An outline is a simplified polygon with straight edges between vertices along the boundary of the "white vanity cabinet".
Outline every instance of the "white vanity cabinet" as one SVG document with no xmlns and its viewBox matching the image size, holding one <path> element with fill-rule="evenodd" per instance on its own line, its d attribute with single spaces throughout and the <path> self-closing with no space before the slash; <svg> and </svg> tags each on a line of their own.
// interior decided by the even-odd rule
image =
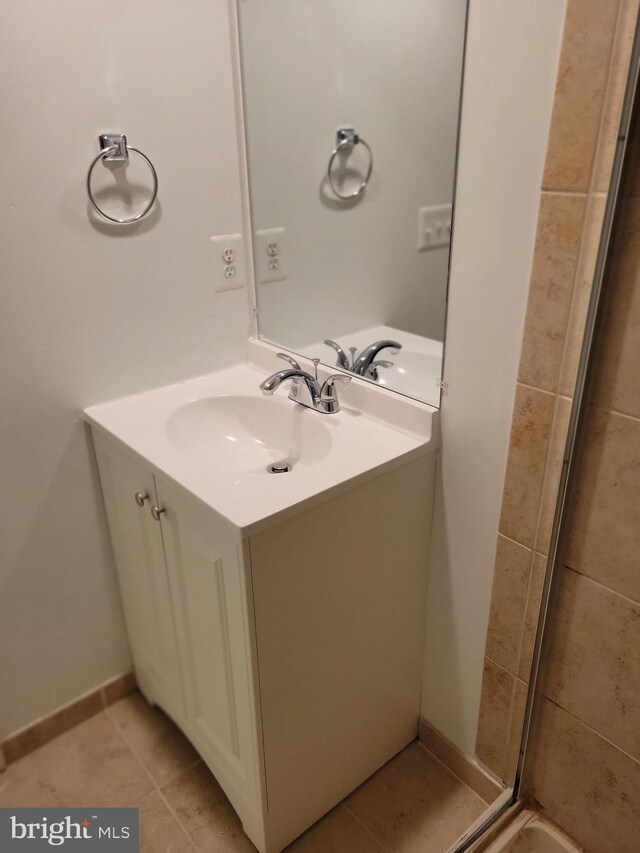
<svg viewBox="0 0 640 853">
<path fill-rule="evenodd" d="M 166 571 L 163 545 L 160 527 L 150 514 L 150 508 L 158 502 L 153 473 L 116 448 L 110 443 L 97 435 L 94 443 L 118 576 L 130 645 L 135 663 L 137 680 L 144 692 L 160 705 L 173 717 L 183 717 L 184 703 L 169 584 Z"/>
<path fill-rule="evenodd" d="M 215 774 L 257 846 L 261 829 L 262 793 L 257 734 L 256 700 L 253 691 L 253 648 L 243 552 L 245 546 L 218 517 L 174 483 L 144 467 L 122 449 L 94 429 L 93 436 L 137 682 L 148 701 L 163 708 L 185 732 Z M 147 496 L 140 508 L 135 496 Z M 155 519 L 151 509 L 161 510 Z"/>
<path fill-rule="evenodd" d="M 424 454 L 271 525 L 267 521 L 248 536 L 162 473 L 142 464 L 122 446 L 94 427 L 93 434 L 133 656 L 140 687 L 150 701 L 162 707 L 193 742 L 233 804 L 249 837 L 262 853 L 277 853 L 417 736 L 420 703 L 428 545 L 434 476 L 434 454 Z M 149 495 L 141 508 L 136 502 L 136 492 Z M 163 510 L 155 521 L 151 507 Z"/>
<path fill-rule="evenodd" d="M 185 731 L 216 776 L 238 812 L 252 837 L 261 830 L 259 817 L 262 811 L 262 793 L 258 732 L 259 709 L 257 705 L 254 648 L 248 548 L 217 515 L 167 479 L 156 475 L 159 505 L 162 509 L 161 524 L 181 669 L 185 706 Z"/>
</svg>

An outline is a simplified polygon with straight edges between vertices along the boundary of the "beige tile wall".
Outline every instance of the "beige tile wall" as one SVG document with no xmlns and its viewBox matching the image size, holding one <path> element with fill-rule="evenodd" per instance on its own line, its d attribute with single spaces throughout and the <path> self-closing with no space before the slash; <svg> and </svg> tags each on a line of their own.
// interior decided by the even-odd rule
<svg viewBox="0 0 640 853">
<path fill-rule="evenodd" d="M 500 523 L 477 739 L 477 757 L 506 783 L 511 781 L 515 768 L 540 599 L 579 356 L 594 270 L 639 4 L 639 0 L 569 0 L 541 196 L 538 227 L 517 385 Z M 629 395 L 634 387 L 622 381 Z M 631 382 L 640 383 L 638 369 Z"/>
<path fill-rule="evenodd" d="M 640 848 L 640 198 L 640 121 L 636 118 L 631 139 L 631 173 L 625 176 L 625 197 L 615 228 L 611 259 L 605 281 L 605 299 L 590 391 L 591 395 L 577 463 L 577 481 L 568 501 L 568 537 L 563 568 L 549 624 L 548 647 L 531 763 L 526 772 L 527 790 L 545 813 L 593 853 L 636 853 Z"/>
</svg>

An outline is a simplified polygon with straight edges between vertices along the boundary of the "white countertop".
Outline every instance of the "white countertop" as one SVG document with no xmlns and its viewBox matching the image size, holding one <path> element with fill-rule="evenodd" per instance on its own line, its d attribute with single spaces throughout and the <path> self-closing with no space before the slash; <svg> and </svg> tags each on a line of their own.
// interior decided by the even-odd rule
<svg viewBox="0 0 640 853">
<path fill-rule="evenodd" d="M 244 363 L 214 373 L 87 408 L 83 416 L 94 427 L 102 431 L 149 465 L 152 470 L 173 480 L 237 528 L 240 535 L 246 537 L 331 496 L 438 447 L 438 412 L 430 407 L 385 391 L 359 379 L 339 388 L 343 411 L 326 416 L 288 400 L 288 385 L 283 384 L 272 397 L 263 396 L 258 385 L 270 373 L 287 366 L 275 358 L 275 348 L 253 340 L 249 348 L 252 363 Z M 205 419 L 220 407 L 215 398 L 241 398 L 251 411 L 275 415 L 267 433 L 273 437 L 275 425 L 277 449 L 270 455 L 269 440 L 252 439 L 259 447 L 247 444 L 245 426 L 238 421 L 239 439 L 233 435 L 219 435 L 210 448 L 207 439 L 210 422 L 197 423 L 201 411 Z M 301 454 L 292 448 L 293 468 L 288 474 L 268 474 L 265 464 L 239 470 L 233 454 L 238 452 L 233 442 L 244 441 L 253 460 L 253 450 L 269 461 L 278 461 L 282 448 L 294 441 L 306 443 Z M 222 406 L 235 416 L 235 401 L 227 399 Z M 233 432 L 226 421 L 222 432 Z M 321 379 L 330 373 L 320 369 Z"/>
</svg>

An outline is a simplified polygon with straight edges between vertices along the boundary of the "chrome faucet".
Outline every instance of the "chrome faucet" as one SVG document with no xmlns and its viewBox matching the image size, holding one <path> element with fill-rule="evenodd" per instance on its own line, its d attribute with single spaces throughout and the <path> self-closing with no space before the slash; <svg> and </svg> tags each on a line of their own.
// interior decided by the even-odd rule
<svg viewBox="0 0 640 853">
<path fill-rule="evenodd" d="M 345 351 L 337 342 L 328 339 L 323 342 L 334 349 L 337 354 L 337 366 L 367 378 L 378 380 L 378 368 L 383 367 L 387 368 L 393 366 L 393 362 L 382 360 L 375 360 L 380 351 L 389 347 L 393 348 L 392 354 L 396 355 L 402 347 L 399 342 L 391 340 L 381 340 L 373 343 L 363 349 L 360 355 L 356 357 L 357 348 L 350 346 L 351 358 L 350 364 Z"/>
<path fill-rule="evenodd" d="M 297 362 L 290 356 L 284 353 L 277 353 L 278 357 L 290 363 L 290 367 L 276 372 L 263 381 L 260 385 L 262 392 L 267 395 L 273 394 L 282 383 L 291 380 L 289 399 L 293 400 L 301 405 L 322 413 L 336 413 L 340 411 L 340 405 L 336 386 L 336 382 L 349 383 L 352 378 L 341 374 L 330 375 L 325 382 L 321 385 L 317 377 L 317 370 L 320 359 L 312 359 L 315 370 L 315 377 L 303 370 Z"/>
</svg>

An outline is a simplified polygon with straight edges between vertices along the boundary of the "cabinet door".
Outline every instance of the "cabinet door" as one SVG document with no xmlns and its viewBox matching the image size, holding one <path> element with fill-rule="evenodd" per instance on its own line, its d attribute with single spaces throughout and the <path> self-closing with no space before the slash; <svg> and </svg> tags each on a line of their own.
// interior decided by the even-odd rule
<svg viewBox="0 0 640 853">
<path fill-rule="evenodd" d="M 170 481 L 156 475 L 158 496 L 164 511 L 161 517 L 165 551 L 175 613 L 184 683 L 189 734 L 238 810 L 233 791 L 241 792 L 243 799 L 256 803 L 258 795 L 257 770 L 258 766 L 250 634 L 242 542 L 220 518 Z"/>
<path fill-rule="evenodd" d="M 174 621 L 172 615 L 160 524 L 151 517 L 150 507 L 157 502 L 153 477 L 149 471 L 100 435 L 94 432 L 94 442 L 118 575 L 128 634 L 138 682 L 150 701 L 156 702 L 178 720 L 184 715 L 183 695 L 178 662 Z M 147 496 L 141 508 L 136 501 L 136 493 Z"/>
</svg>

